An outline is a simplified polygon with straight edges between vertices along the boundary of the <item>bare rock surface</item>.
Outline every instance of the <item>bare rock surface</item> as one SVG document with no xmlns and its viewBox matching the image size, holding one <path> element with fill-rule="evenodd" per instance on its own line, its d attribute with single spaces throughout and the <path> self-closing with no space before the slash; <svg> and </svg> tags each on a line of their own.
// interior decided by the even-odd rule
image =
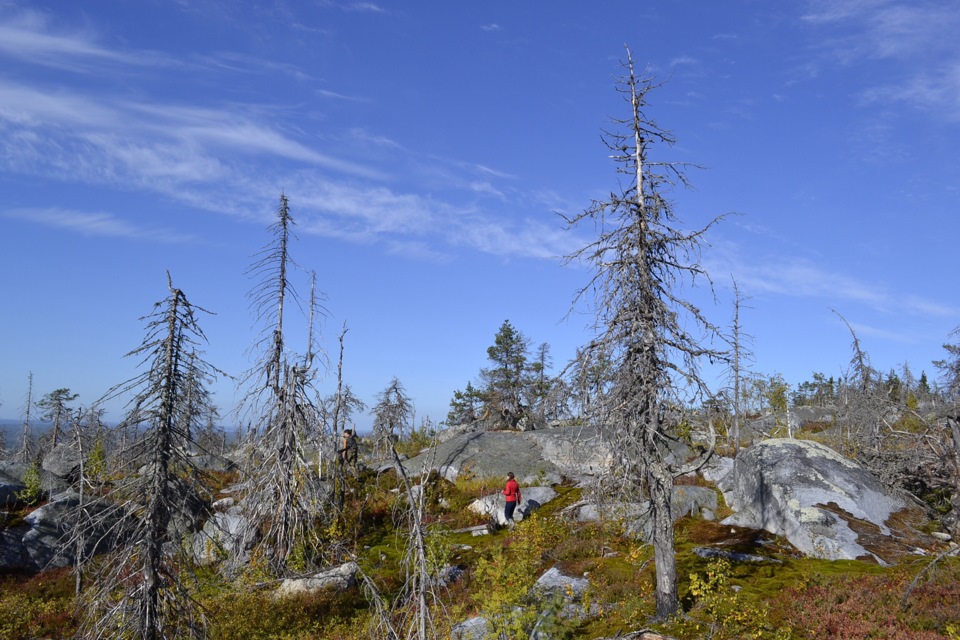
<svg viewBox="0 0 960 640">
<path fill-rule="evenodd" d="M 425 468 L 437 470 L 448 480 L 454 481 L 464 472 L 480 477 L 500 477 L 513 470 L 521 484 L 547 484 L 559 482 L 564 478 L 576 479 L 601 473 L 609 467 L 610 461 L 609 449 L 602 443 L 596 430 L 577 427 L 561 427 L 536 431 L 517 432 L 513 431 L 487 431 L 458 434 L 441 442 L 434 448 L 404 462 L 405 469 L 412 473 L 419 473 Z"/>
<path fill-rule="evenodd" d="M 41 465 L 42 469 L 60 478 L 69 482 L 75 482 L 79 477 L 82 457 L 77 448 L 68 443 L 60 443 L 50 451 L 44 455 Z"/>
<path fill-rule="evenodd" d="M 550 487 L 521 487 L 521 501 L 514 514 L 514 520 L 519 522 L 541 506 L 557 497 L 557 492 Z M 507 524 L 504 514 L 505 500 L 503 494 L 492 494 L 479 498 L 467 507 L 473 512 L 490 517 L 498 524 L 502 526 Z"/>
<path fill-rule="evenodd" d="M 284 579 L 276 591 L 278 597 L 307 593 L 323 589 L 332 588 L 339 590 L 345 590 L 357 584 L 356 577 L 359 571 L 359 566 L 354 562 L 348 562 L 344 564 L 329 570 L 317 573 L 307 577 Z"/>
<path fill-rule="evenodd" d="M 618 521 L 623 523 L 626 532 L 648 542 L 651 538 L 652 524 L 649 502 L 598 501 L 594 495 L 571 505 L 564 510 L 564 514 L 579 522 L 600 521 Z M 678 485 L 673 488 L 672 501 L 673 514 L 675 519 L 687 516 L 699 517 L 713 520 L 718 509 L 718 496 L 713 488 L 685 485 Z"/>
<path fill-rule="evenodd" d="M 71 532 L 73 523 L 80 500 L 79 493 L 66 492 L 52 497 L 48 503 L 32 511 L 23 518 L 25 525 L 4 530 L 0 534 L 0 569 L 15 569 L 38 571 L 49 568 L 69 566 L 74 562 L 75 546 L 66 544 Z M 111 532 L 123 531 L 119 524 L 120 513 L 105 510 L 101 507 L 92 505 L 88 508 L 93 515 L 102 517 L 101 527 L 85 540 L 85 553 L 102 552 L 109 550 L 115 542 L 115 535 L 107 535 Z"/>
<path fill-rule="evenodd" d="M 792 439 L 771 439 L 756 444 L 738 454 L 731 471 L 719 483 L 727 504 L 736 512 L 722 524 L 761 529 L 783 536 L 802 552 L 810 556 L 825 559 L 868 559 L 883 564 L 893 563 L 905 555 L 936 545 L 931 537 L 917 531 L 910 523 L 927 519 L 920 509 L 903 498 L 890 494 L 870 472 L 826 446 L 813 441 Z"/>
<path fill-rule="evenodd" d="M 31 465 L 7 461 L 0 461 L 0 507 L 19 504 L 18 494 L 26 488 L 26 478 Z M 70 484 L 63 478 L 41 467 L 40 471 L 40 488 L 47 495 L 51 495 L 61 493 L 70 489 Z"/>
</svg>

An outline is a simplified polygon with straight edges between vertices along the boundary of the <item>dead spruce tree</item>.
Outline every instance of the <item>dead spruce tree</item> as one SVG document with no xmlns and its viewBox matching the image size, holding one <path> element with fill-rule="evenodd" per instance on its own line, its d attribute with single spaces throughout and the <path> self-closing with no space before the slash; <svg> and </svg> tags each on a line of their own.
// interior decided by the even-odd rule
<svg viewBox="0 0 960 640">
<path fill-rule="evenodd" d="M 405 640 L 429 640 L 440 637 L 435 620 L 436 612 L 442 608 L 438 570 L 427 541 L 429 532 L 426 520 L 427 490 L 431 465 L 425 465 L 417 478 L 411 478 L 403 465 L 395 446 L 392 442 L 390 446 L 396 472 L 401 479 L 405 500 L 398 501 L 399 512 L 394 514 L 398 530 L 406 532 L 405 552 L 403 560 L 405 579 L 399 595 L 394 602 L 393 609 L 399 613 L 400 625 Z M 435 439 L 431 450 L 435 451 Z"/>
<path fill-rule="evenodd" d="M 32 433 L 31 422 L 31 410 L 33 407 L 33 376 L 31 371 L 28 375 L 28 387 L 23 407 L 22 406 L 23 416 L 22 428 L 17 447 L 14 457 L 15 461 L 25 464 L 33 462 L 35 457 L 35 445 Z"/>
<path fill-rule="evenodd" d="M 956 343 L 945 343 L 943 347 L 947 353 L 946 357 L 933 363 L 941 371 L 942 392 L 945 406 L 940 410 L 938 423 L 943 425 L 942 436 L 935 439 L 932 447 L 950 473 L 943 474 L 953 481 L 950 502 L 952 510 L 948 524 L 954 537 L 960 536 L 960 342 Z M 960 340 L 960 326 L 949 335 Z"/>
<path fill-rule="evenodd" d="M 620 172 L 630 177 L 627 186 L 566 221 L 570 227 L 592 222 L 598 237 L 567 257 L 567 262 L 587 262 L 595 271 L 588 284 L 576 294 L 574 303 L 593 302 L 598 334 L 580 353 L 586 366 L 610 362 L 609 384 L 604 395 L 590 404 L 613 452 L 615 468 L 608 479 L 617 484 L 609 489 L 627 499 L 637 501 L 645 491 L 649 496 L 656 575 L 656 616 L 661 619 L 675 614 L 678 600 L 671 500 L 675 476 L 690 470 L 677 468 L 668 461 L 666 448 L 688 392 L 701 397 L 707 388 L 698 371 L 701 357 L 722 357 L 721 353 L 700 345 L 704 340 L 689 333 L 694 326 L 710 336 L 718 333 L 697 308 L 678 294 L 678 278 L 706 276 L 698 261 L 704 230 L 689 233 L 677 230 L 672 205 L 664 196 L 665 187 L 686 184 L 682 164 L 650 161 L 650 151 L 655 144 L 671 145 L 675 140 L 646 115 L 647 96 L 656 86 L 649 77 L 637 77 L 629 49 L 618 89 L 630 106 L 630 119 L 613 119 L 618 131 L 603 136 Z"/>
<path fill-rule="evenodd" d="M 372 435 L 374 439 L 375 450 L 387 456 L 396 442 L 404 437 L 404 433 L 408 433 L 412 430 L 414 408 L 411 400 L 406 394 L 404 387 L 397 377 L 393 377 L 389 385 L 377 395 L 377 403 L 372 409 L 373 416 Z"/>
<path fill-rule="evenodd" d="M 849 369 L 839 387 L 840 400 L 838 418 L 841 428 L 846 427 L 847 433 L 847 444 L 854 453 L 874 471 L 881 471 L 884 464 L 870 463 L 867 454 L 879 456 L 891 417 L 896 411 L 882 386 L 880 373 L 871 366 L 869 355 L 862 346 L 859 337 L 845 317 L 835 310 L 830 310 L 840 318 L 850 333 L 852 354 Z"/>
<path fill-rule="evenodd" d="M 308 449 L 320 439 L 321 414 L 314 384 L 318 351 L 314 336 L 314 318 L 322 312 L 313 288 L 307 310 L 308 322 L 305 355 L 291 353 L 287 346 L 285 322 L 289 305 L 302 306 L 291 278 L 295 266 L 289 251 L 294 223 L 286 196 L 281 195 L 275 223 L 269 227 L 274 240 L 262 250 L 250 271 L 259 280 L 250 294 L 251 305 L 262 328 L 260 338 L 255 347 L 262 355 L 245 380 L 252 387 L 245 399 L 244 406 L 252 432 L 244 472 L 243 509 L 250 525 L 244 545 L 252 547 L 252 558 L 275 575 L 284 575 L 297 568 L 304 568 L 312 562 L 319 545 L 319 526 L 328 516 L 329 497 L 308 459 Z"/>
<path fill-rule="evenodd" d="M 117 458 L 110 490 L 84 498 L 79 509 L 73 542 L 90 551 L 99 547 L 99 541 L 116 540 L 117 548 L 97 557 L 81 553 L 77 563 L 89 586 L 81 595 L 84 615 L 80 637 L 146 639 L 204 637 L 205 620 L 189 589 L 189 562 L 182 557 L 182 539 L 199 518 L 198 506 L 209 500 L 209 493 L 199 472 L 189 461 L 191 421 L 197 419 L 187 398 L 220 373 L 204 361 L 198 348 L 206 339 L 197 322 L 196 312 L 203 310 L 190 304 L 183 292 L 173 287 L 168 274 L 169 297 L 155 305 L 154 313 L 146 317 L 147 335 L 141 346 L 127 355 L 142 358 L 143 373 L 111 390 L 103 400 L 133 394 L 122 428 L 130 427 L 136 435 Z"/>
<path fill-rule="evenodd" d="M 732 443 L 734 452 L 738 452 L 740 448 L 740 425 L 743 414 L 741 401 L 743 396 L 743 380 L 748 374 L 747 363 L 753 359 L 753 353 L 749 347 L 752 342 L 752 336 L 744 332 L 740 316 L 742 308 L 748 308 L 743 304 L 748 298 L 744 297 L 737 282 L 733 279 L 732 288 L 734 293 L 732 322 L 726 338 L 730 346 L 728 377 L 729 383 L 732 387 L 730 400 L 731 422 L 728 434 L 728 440 Z"/>
</svg>

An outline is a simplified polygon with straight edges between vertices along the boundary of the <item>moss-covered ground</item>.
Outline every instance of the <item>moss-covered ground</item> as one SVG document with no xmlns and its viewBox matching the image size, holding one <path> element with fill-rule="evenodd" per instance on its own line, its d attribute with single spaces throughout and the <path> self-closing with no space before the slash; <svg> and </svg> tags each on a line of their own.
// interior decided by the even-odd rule
<svg viewBox="0 0 960 640">
<path fill-rule="evenodd" d="M 624 535 L 617 522 L 575 523 L 563 517 L 563 509 L 581 498 L 580 488 L 557 485 L 558 496 L 513 530 L 499 529 L 481 537 L 457 530 L 485 524 L 484 518 L 466 509 L 471 500 L 498 490 L 498 480 L 465 477 L 453 484 L 434 475 L 429 479 L 424 524 L 434 567 L 455 566 L 463 572 L 458 580 L 438 590 L 431 612 L 439 638 L 448 637 L 451 626 L 473 615 L 486 615 L 506 637 L 526 637 L 538 618 L 558 638 L 600 638 L 649 627 L 676 638 L 851 638 L 960 639 L 960 558 L 944 558 L 933 570 L 924 572 L 932 557 L 908 557 L 887 568 L 873 562 L 813 560 L 801 557 L 789 543 L 768 533 L 689 518 L 678 521 L 675 532 L 681 616 L 653 625 L 655 568 L 650 547 Z M 347 640 L 376 638 L 370 592 L 362 587 L 277 599 L 273 594 L 274 582 L 258 579 L 225 580 L 211 567 L 198 568 L 189 585 L 208 618 L 211 639 L 324 638 Z M 354 558 L 377 590 L 387 615 L 400 626 L 409 607 L 399 598 L 405 579 L 406 532 L 396 517 L 404 501 L 395 475 L 366 472 L 349 481 L 343 518 L 325 533 L 330 548 L 318 559 L 328 564 Z M 73 573 L 64 569 L 33 574 L 0 576 L 0 638 L 70 638 L 77 628 Z M 567 575 L 587 577 L 590 585 L 581 603 L 589 617 L 564 616 L 556 602 L 528 599 L 528 590 L 538 576 L 554 565 Z M 706 547 L 764 557 L 759 563 L 702 558 L 694 550 Z M 905 599 L 912 582 L 923 571 L 923 577 Z"/>
</svg>

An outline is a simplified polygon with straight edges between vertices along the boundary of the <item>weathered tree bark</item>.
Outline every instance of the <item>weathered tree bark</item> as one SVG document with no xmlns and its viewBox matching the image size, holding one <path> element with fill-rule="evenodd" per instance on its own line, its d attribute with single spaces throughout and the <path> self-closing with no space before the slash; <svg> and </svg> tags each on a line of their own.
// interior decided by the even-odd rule
<svg viewBox="0 0 960 640">
<path fill-rule="evenodd" d="M 315 358 L 314 315 L 321 310 L 312 281 L 305 356 L 297 357 L 287 351 L 285 312 L 288 299 L 297 299 L 291 276 L 290 242 L 294 223 L 286 196 L 281 194 L 276 221 L 270 228 L 274 238 L 261 253 L 261 257 L 249 270 L 261 278 L 250 294 L 263 331 L 256 346 L 263 349 L 263 357 L 244 380 L 253 387 L 243 401 L 252 429 L 244 475 L 245 494 L 242 506 L 250 523 L 249 539 L 240 543 L 253 545 L 253 555 L 265 559 L 274 574 L 283 575 L 289 571 L 288 562 L 295 553 L 304 558 L 313 557 L 319 543 L 319 524 L 329 517 L 329 500 L 306 453 L 310 444 L 317 442 L 322 423 L 320 409 L 314 401 Z"/>
<path fill-rule="evenodd" d="M 197 638 L 205 636 L 205 621 L 201 610 L 188 592 L 189 562 L 178 555 L 184 551 L 181 536 L 187 533 L 174 527 L 174 517 L 190 523 L 197 515 L 190 506 L 191 498 L 209 497 L 209 491 L 186 455 L 192 446 L 190 421 L 199 418 L 188 404 L 188 398 L 217 372 L 200 358 L 195 345 L 204 337 L 195 319 L 195 309 L 180 290 L 173 287 L 168 274 L 169 298 L 156 305 L 158 310 L 148 318 L 148 335 L 141 347 L 127 355 L 140 355 L 150 367 L 142 375 L 111 390 L 106 397 L 117 397 L 131 391 L 136 394 L 120 429 L 132 426 L 135 435 L 128 448 L 116 456 L 118 466 L 111 490 L 107 494 L 92 493 L 88 501 L 85 492 L 76 513 L 77 526 L 70 542 L 77 551 L 78 575 L 89 567 L 95 572 L 80 598 L 85 604 L 81 636 L 103 638 Z M 120 542 L 116 549 L 93 564 L 85 550 L 86 540 L 109 539 Z"/>
<path fill-rule="evenodd" d="M 630 118 L 613 121 L 627 131 L 607 134 L 605 141 L 622 173 L 630 173 L 633 182 L 621 192 L 597 202 L 581 214 L 567 220 L 570 227 L 588 220 L 598 231 L 598 238 L 566 258 L 568 262 L 586 261 L 594 267 L 594 277 L 575 295 L 575 304 L 588 298 L 596 312 L 597 337 L 579 353 L 580 371 L 587 371 L 602 363 L 609 363 L 609 377 L 596 387 L 603 393 L 588 404 L 605 437 L 611 442 L 616 462 L 610 479 L 613 491 L 634 502 L 647 492 L 651 505 L 656 573 L 657 618 L 664 619 L 678 610 L 677 584 L 671 503 L 673 480 L 678 471 L 667 464 L 665 446 L 680 418 L 678 408 L 708 393 L 697 366 L 701 357 L 722 358 L 723 353 L 702 346 L 686 327 L 695 327 L 705 334 L 717 336 L 718 331 L 693 304 L 674 293 L 677 277 L 707 277 L 697 260 L 704 231 L 680 232 L 675 226 L 671 204 L 662 193 L 663 187 L 686 183 L 681 164 L 650 161 L 648 154 L 653 143 L 673 144 L 673 139 L 644 113 L 647 95 L 655 86 L 651 79 L 636 77 L 629 49 L 619 90 L 631 107 Z M 674 380 L 684 380 L 683 389 Z"/>
</svg>

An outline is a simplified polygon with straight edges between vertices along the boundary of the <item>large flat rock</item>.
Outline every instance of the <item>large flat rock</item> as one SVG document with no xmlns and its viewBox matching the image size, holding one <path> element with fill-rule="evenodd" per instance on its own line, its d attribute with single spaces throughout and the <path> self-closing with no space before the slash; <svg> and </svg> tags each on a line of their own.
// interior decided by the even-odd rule
<svg viewBox="0 0 960 640">
<path fill-rule="evenodd" d="M 512 470 L 522 485 L 558 483 L 563 477 L 574 479 L 599 474 L 609 468 L 611 458 L 607 447 L 601 442 L 596 430 L 577 427 L 563 427 L 536 431 L 519 432 L 507 431 L 490 431 L 461 434 L 439 443 L 436 447 L 404 462 L 406 469 L 412 473 L 419 473 L 425 468 L 437 470 L 450 481 L 455 481 L 460 474 L 467 473 L 480 477 L 502 477 Z"/>
<path fill-rule="evenodd" d="M 718 482 L 727 503 L 736 513 L 725 520 L 724 524 L 761 529 L 785 537 L 798 549 L 809 556 L 826 559 L 864 559 L 886 564 L 924 548 L 932 548 L 936 543 L 931 537 L 917 531 L 910 523 L 926 520 L 922 511 L 904 498 L 890 493 L 869 471 L 826 446 L 809 440 L 769 439 L 744 450 L 736 457 L 732 470 Z"/>
</svg>

